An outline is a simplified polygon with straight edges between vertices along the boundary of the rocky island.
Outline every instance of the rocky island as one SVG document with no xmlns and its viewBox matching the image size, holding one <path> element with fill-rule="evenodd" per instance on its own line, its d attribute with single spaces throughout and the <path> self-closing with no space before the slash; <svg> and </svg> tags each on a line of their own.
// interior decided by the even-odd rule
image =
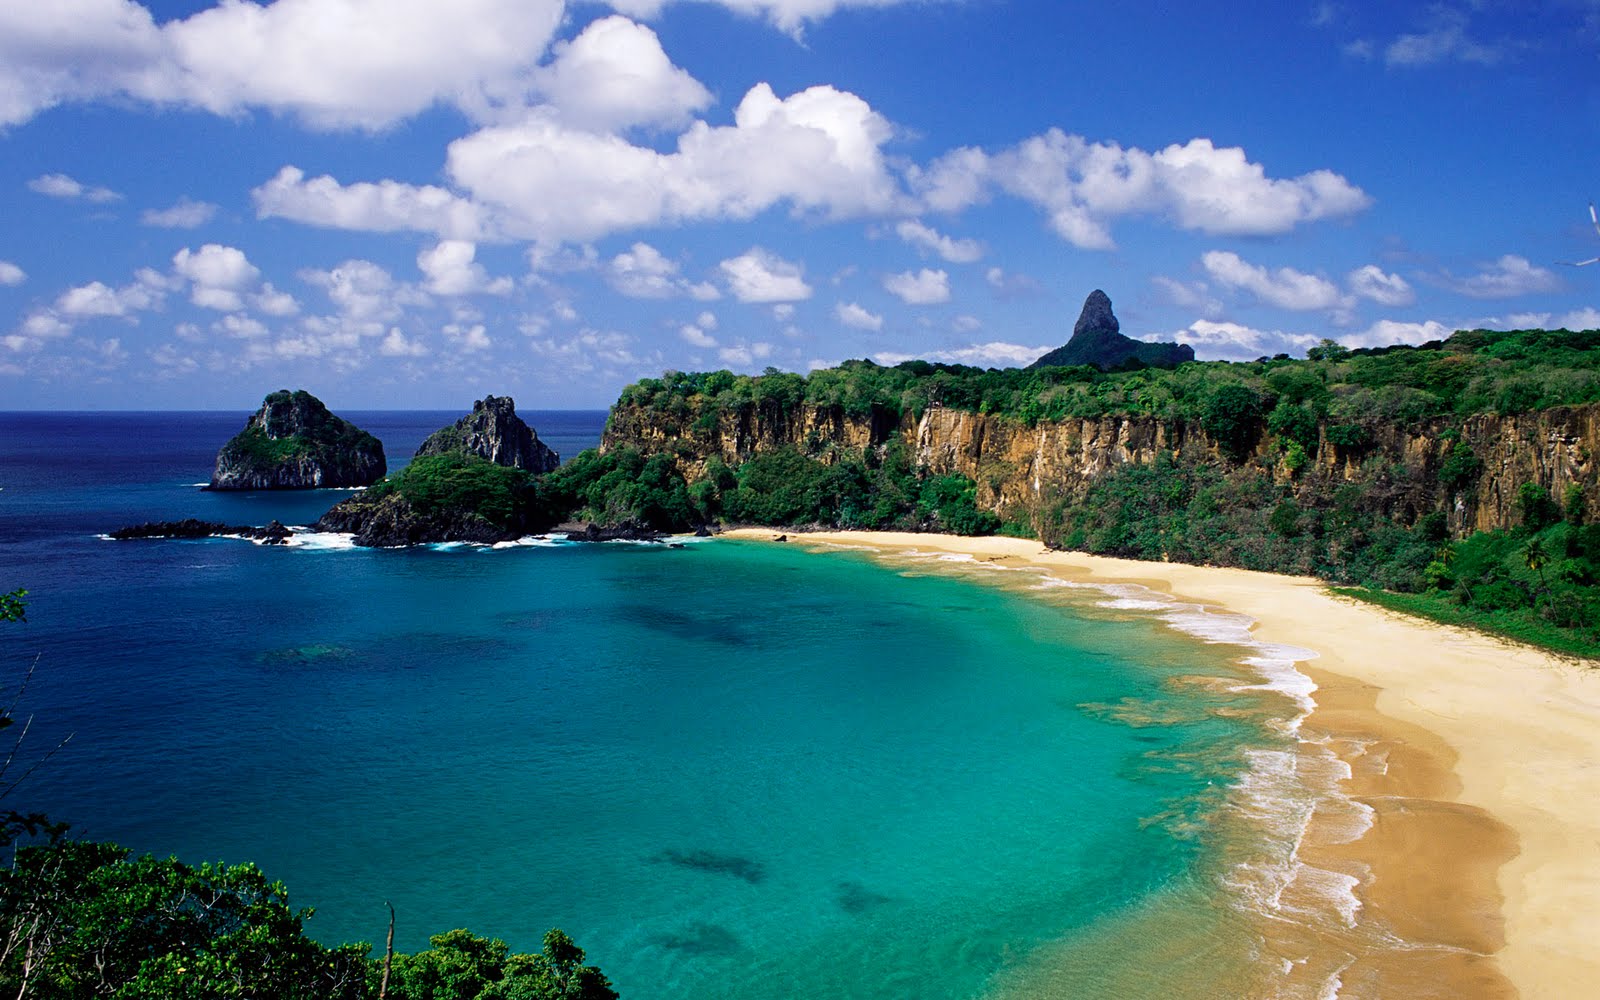
<svg viewBox="0 0 1600 1000">
<path fill-rule="evenodd" d="M 282 390 L 269 394 L 243 430 L 220 449 L 208 490 L 248 490 L 364 487 L 381 479 L 387 470 L 382 444 L 375 437 L 331 413 L 322 402 L 305 390 Z"/>
<path fill-rule="evenodd" d="M 516 415 L 512 398 L 489 396 L 475 403 L 471 414 L 426 438 L 407 467 L 331 508 L 317 523 L 316 530 L 352 533 L 358 545 L 382 547 L 453 541 L 488 543 L 510 540 L 550 527 L 553 521 L 543 515 L 536 488 L 536 477 L 559 466 L 559 456 L 537 439 L 535 431 Z"/>
<path fill-rule="evenodd" d="M 1129 365 L 1130 360 L 1141 366 L 1170 368 L 1195 359 L 1194 351 L 1188 345 L 1139 341 L 1122 334 L 1119 321 L 1113 313 L 1111 300 L 1103 290 L 1095 289 L 1087 298 L 1068 344 L 1047 353 L 1028 367 L 1092 365 L 1106 371 Z"/>
</svg>

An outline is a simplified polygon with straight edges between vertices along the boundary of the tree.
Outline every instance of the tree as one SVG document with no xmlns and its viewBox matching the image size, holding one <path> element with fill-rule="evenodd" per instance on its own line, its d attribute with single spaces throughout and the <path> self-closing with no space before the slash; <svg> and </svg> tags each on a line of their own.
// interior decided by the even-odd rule
<svg viewBox="0 0 1600 1000">
<path fill-rule="evenodd" d="M 1206 398 L 1202 414 L 1202 426 L 1227 454 L 1236 459 L 1243 458 L 1253 445 L 1262 411 L 1262 401 L 1256 391 L 1241 383 L 1231 382 L 1219 387 Z"/>
<path fill-rule="evenodd" d="M 28 593 L 26 589 L 18 589 L 0 596 L 0 621 L 26 622 L 25 613 L 26 608 L 24 600 Z"/>
</svg>

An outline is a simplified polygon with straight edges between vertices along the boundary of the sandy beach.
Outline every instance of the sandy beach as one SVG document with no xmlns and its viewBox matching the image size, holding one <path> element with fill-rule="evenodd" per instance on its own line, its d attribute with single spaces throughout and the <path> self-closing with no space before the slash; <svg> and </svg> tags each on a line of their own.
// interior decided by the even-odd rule
<svg viewBox="0 0 1600 1000">
<path fill-rule="evenodd" d="M 1315 709 L 1303 723 L 1350 766 L 1344 794 L 1371 809 L 1371 826 L 1354 841 L 1317 836 L 1315 816 L 1301 852 L 1306 863 L 1356 877 L 1363 921 L 1376 921 L 1417 948 L 1367 950 L 1342 943 L 1356 957 L 1337 973 L 1345 996 L 1402 996 L 1409 981 L 1429 983 L 1429 995 L 1549 998 L 1593 996 L 1600 976 L 1600 755 L 1600 670 L 1467 631 L 1420 621 L 1331 595 L 1320 581 L 1238 570 L 1140 562 L 1045 550 L 1032 540 L 891 533 L 831 532 L 788 535 L 792 543 L 830 543 L 893 550 L 941 551 L 1046 570 L 1065 579 L 1096 584 L 1133 583 L 1177 598 L 1250 616 L 1258 640 L 1312 649 L 1318 656 L 1299 665 L 1316 682 Z M 1319 945 L 1290 930 L 1269 945 L 1289 962 Z M 770 529 L 730 532 L 730 536 L 771 540 Z"/>
</svg>

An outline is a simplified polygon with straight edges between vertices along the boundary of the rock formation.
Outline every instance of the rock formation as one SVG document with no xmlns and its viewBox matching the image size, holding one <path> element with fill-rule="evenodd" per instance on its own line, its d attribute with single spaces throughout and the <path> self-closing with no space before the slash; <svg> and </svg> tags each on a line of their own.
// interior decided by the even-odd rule
<svg viewBox="0 0 1600 1000">
<path fill-rule="evenodd" d="M 244 430 L 227 442 L 219 452 L 209 489 L 227 490 L 301 489 L 367 486 L 383 477 L 387 468 L 381 441 L 331 413 L 321 401 L 304 390 L 280 390 L 267 396 L 260 410 L 249 419 Z"/>
<path fill-rule="evenodd" d="M 552 471 L 560 465 L 559 455 L 539 440 L 534 430 L 516 415 L 513 398 L 491 396 L 474 403 L 472 413 L 453 424 L 430 435 L 417 449 L 416 456 L 455 454 L 481 457 L 497 464 L 538 473 Z"/>
<path fill-rule="evenodd" d="M 189 518 L 182 521 L 152 522 L 121 528 L 110 533 L 108 537 L 114 540 L 163 539 L 194 539 L 223 536 L 255 539 L 267 545 L 285 545 L 293 532 L 276 519 L 262 527 L 232 525 Z"/>
<path fill-rule="evenodd" d="M 1132 339 L 1122 334 L 1109 297 L 1097 288 L 1087 298 L 1071 338 L 1067 344 L 1046 354 L 1028 367 L 1090 365 L 1109 370 L 1126 364 L 1131 360 L 1153 367 L 1173 367 L 1195 359 L 1192 347 L 1173 343 L 1149 343 Z"/>
</svg>

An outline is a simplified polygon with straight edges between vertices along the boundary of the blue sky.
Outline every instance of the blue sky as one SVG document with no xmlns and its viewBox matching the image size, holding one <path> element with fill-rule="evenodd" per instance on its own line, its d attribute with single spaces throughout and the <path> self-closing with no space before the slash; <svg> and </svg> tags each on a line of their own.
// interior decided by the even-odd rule
<svg viewBox="0 0 1600 1000">
<path fill-rule="evenodd" d="M 486 393 L 513 394 L 524 408 L 606 407 L 625 383 L 669 369 L 804 370 L 858 357 L 1020 365 L 1065 342 L 1088 291 L 1104 288 L 1131 336 L 1191 343 L 1200 358 L 1248 359 L 1336 339 L 1353 346 L 1425 342 L 1466 326 L 1600 328 L 1600 266 L 1564 266 L 1600 254 L 1586 205 L 1600 198 L 1600 0 L 1441 3 L 1117 4 L 1004 0 L 285 0 L 275 2 L 0 1 L 0 409 L 249 408 L 276 387 L 307 387 L 337 408 L 460 408 Z"/>
</svg>

